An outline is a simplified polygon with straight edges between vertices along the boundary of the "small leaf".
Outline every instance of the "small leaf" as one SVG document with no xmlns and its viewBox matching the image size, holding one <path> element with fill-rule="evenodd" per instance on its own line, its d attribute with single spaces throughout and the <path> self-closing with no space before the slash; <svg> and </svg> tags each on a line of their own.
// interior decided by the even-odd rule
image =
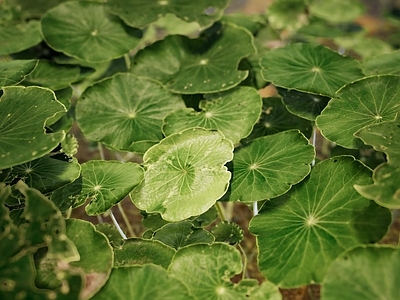
<svg viewBox="0 0 400 300">
<path fill-rule="evenodd" d="M 220 222 L 222 223 L 218 223 L 215 227 L 213 227 L 211 231 L 215 238 L 216 243 L 217 242 L 224 242 L 233 245 L 240 243 L 243 239 L 244 237 L 243 230 L 240 226 L 235 223 L 231 222 Z"/>
<path fill-rule="evenodd" d="M 311 4 L 309 6 L 310 13 L 318 17 L 334 23 L 342 23 L 354 21 L 358 17 L 364 13 L 365 9 L 364 5 L 358 0 L 350 0 L 352 1 L 344 0 L 331 0 L 329 1 L 311 1 Z"/>
<path fill-rule="evenodd" d="M 161 140 L 163 136 L 161 128 L 164 117 L 176 109 L 184 108 L 184 104 L 180 96 L 171 93 L 167 91 L 158 83 L 148 79 L 140 78 L 127 73 L 123 74 L 118 74 L 111 78 L 106 79 L 90 87 L 83 93 L 76 106 L 76 116 L 79 126 L 87 138 L 92 140 L 99 141 L 111 148 L 124 151 L 141 152 Z M 147 144 L 146 148 L 142 150 L 143 144 Z"/>
<path fill-rule="evenodd" d="M 295 186 L 285 195 L 266 202 L 259 215 L 253 218 L 250 224 L 250 231 L 257 236 L 257 242 L 259 250 L 258 263 L 261 272 L 272 282 L 281 287 L 296 287 L 314 282 L 318 283 L 322 281 L 329 266 L 336 257 L 345 250 L 362 243 L 376 242 L 385 234 L 391 221 L 390 212 L 386 209 L 374 205 L 370 206 L 370 201 L 362 197 L 354 190 L 353 185 L 370 183 L 371 171 L 360 162 L 349 156 L 329 158 L 315 165 L 310 174 L 303 182 Z"/>
<path fill-rule="evenodd" d="M 267 12 L 268 20 L 271 26 L 276 29 L 285 29 L 291 31 L 295 31 L 308 23 L 307 6 L 304 0 L 277 0 L 272 3 L 268 8 Z"/>
<path fill-rule="evenodd" d="M 164 119 L 163 131 L 167 136 L 173 133 L 194 127 L 200 127 L 213 130 L 218 130 L 222 133 L 235 144 L 248 135 L 257 121 L 261 113 L 261 108 L 262 104 L 261 97 L 255 89 L 248 87 L 238 87 L 225 92 L 210 95 L 204 100 L 200 102 L 199 107 L 202 111 L 197 112 L 190 108 L 174 111 Z"/>
<path fill-rule="evenodd" d="M 23 81 L 26 76 L 34 70 L 37 65 L 37 60 L 12 60 L 8 61 L 0 62 L 0 87 L 17 85 L 19 83 Z"/>
<path fill-rule="evenodd" d="M 134 5 L 123 0 L 108 0 L 108 6 L 111 12 L 119 16 L 127 24 L 133 27 L 141 28 L 146 26 L 155 21 L 161 17 L 169 14 L 173 14 L 187 22 L 198 22 L 203 29 L 209 27 L 222 16 L 223 10 L 228 6 L 229 0 L 206 0 L 191 2 L 183 2 L 179 0 L 161 0 L 157 1 L 137 0 L 135 1 Z"/>
<path fill-rule="evenodd" d="M 205 33 L 198 39 L 191 39 L 181 36 L 169 36 L 165 39 L 147 47 L 139 52 L 132 60 L 132 65 L 130 71 L 137 75 L 152 78 L 161 82 L 165 85 L 167 89 L 175 93 L 186 94 L 213 93 L 227 90 L 236 86 L 248 76 L 248 71 L 244 71 L 238 70 L 238 66 L 241 60 L 246 57 L 255 52 L 251 33 L 244 29 L 231 24 L 225 24 L 220 28 L 217 23 L 216 28 L 211 29 Z"/>
<path fill-rule="evenodd" d="M 289 190 L 293 184 L 298 183 L 307 176 L 311 169 L 310 165 L 315 155 L 313 146 L 309 144 L 307 139 L 297 130 L 291 130 L 260 138 L 253 140 L 250 144 L 238 149 L 234 154 L 232 172 L 233 173 L 230 188 L 229 200 L 234 201 L 238 200 L 243 201 L 256 201 L 273 198 L 283 194 Z"/>
<path fill-rule="evenodd" d="M 176 223 L 170 223 L 165 225 L 159 229 L 154 232 L 152 239 L 157 240 L 177 250 L 188 245 L 203 243 L 209 244 L 214 242 L 214 237 L 206 230 L 199 228 L 193 227 L 193 224 L 187 221 L 184 221 Z"/>
<path fill-rule="evenodd" d="M 378 75 L 365 78 L 345 86 L 340 90 L 316 119 L 316 123 L 323 136 L 339 145 L 348 148 L 358 148 L 363 144 L 353 135 L 358 131 L 365 126 L 383 122 L 395 120 L 400 110 L 400 76 L 388 75 Z"/>
<path fill-rule="evenodd" d="M 278 48 L 267 52 L 260 62 L 262 67 L 262 75 L 266 81 L 270 81 L 275 85 L 281 87 L 330 97 L 334 96 L 336 91 L 344 85 L 364 76 L 360 69 L 357 61 L 349 57 L 345 57 L 323 46 L 310 44 L 298 43 L 293 43 L 282 48 Z"/>
<path fill-rule="evenodd" d="M 0 40 L 2 41 L 0 44 L 0 56 L 15 53 L 29 48 L 38 44 L 42 41 L 40 30 L 40 22 L 36 20 L 31 20 L 30 22 L 24 23 L 1 25 L 0 28 Z"/>
<path fill-rule="evenodd" d="M 47 44 L 54 49 L 76 58 L 90 62 L 99 62 L 108 61 L 122 56 L 138 45 L 141 35 L 139 30 L 126 26 L 120 19 L 107 13 L 105 6 L 100 3 L 85 1 L 75 1 L 73 2 L 65 2 L 51 9 L 45 14 L 41 20 L 41 26 L 44 38 Z"/>
<path fill-rule="evenodd" d="M 117 247 L 122 245 L 124 241 L 115 226 L 112 225 L 107 223 L 99 223 L 95 225 L 97 231 L 101 232 L 106 236 L 112 247 Z"/>
<path fill-rule="evenodd" d="M 115 262 L 114 260 L 115 267 L 119 267 L 136 265 L 155 264 L 167 269 L 175 253 L 174 249 L 158 241 L 152 240 L 147 240 L 132 238 L 124 241 L 122 245 L 114 248 L 115 254 Z"/>
<path fill-rule="evenodd" d="M 344 299 L 361 300 L 390 299 L 397 299 L 400 280 L 400 275 L 398 271 L 400 267 L 400 249 L 392 247 L 380 245 L 372 245 L 368 246 L 360 246 L 344 253 L 333 262 L 322 282 L 321 298 L 328 300 Z"/>
<path fill-rule="evenodd" d="M 200 215 L 209 209 L 226 191 L 231 176 L 224 164 L 231 160 L 233 155 L 233 144 L 220 133 L 194 128 L 170 136 L 164 139 L 158 144 L 149 149 L 144 155 L 144 165 L 146 169 L 142 183 L 131 192 L 131 199 L 138 208 L 151 212 L 159 212 L 166 221 L 180 221 L 192 216 Z"/>
<path fill-rule="evenodd" d="M 43 156 L 48 153 L 60 143 L 65 138 L 65 132 L 60 132 L 50 133 L 46 134 L 44 129 L 46 120 L 59 113 L 66 112 L 65 107 L 55 99 L 54 93 L 48 89 L 36 87 L 3 87 L 4 93 L 0 99 L 0 169 L 4 169 L 16 165 L 24 163 Z"/>
<path fill-rule="evenodd" d="M 110 278 L 104 287 L 91 299 L 96 300 L 102 300 L 113 299 L 117 300 L 136 299 L 152 299 L 175 300 L 194 300 L 194 298 L 188 294 L 187 288 L 178 280 L 167 274 L 167 271 L 161 267 L 149 264 L 150 265 L 122 267 L 113 269 Z"/>
</svg>

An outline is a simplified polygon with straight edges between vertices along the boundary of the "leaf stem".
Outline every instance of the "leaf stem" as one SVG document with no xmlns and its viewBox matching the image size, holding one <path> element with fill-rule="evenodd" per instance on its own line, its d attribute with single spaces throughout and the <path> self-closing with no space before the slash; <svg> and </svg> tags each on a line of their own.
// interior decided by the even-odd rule
<svg viewBox="0 0 400 300">
<path fill-rule="evenodd" d="M 243 265 L 242 280 L 246 278 L 247 276 L 247 265 L 248 263 L 246 254 L 243 248 L 240 244 L 237 244 L 237 246 L 241 253 L 243 258 Z"/>
<path fill-rule="evenodd" d="M 221 221 L 224 222 L 226 221 L 223 211 L 222 205 L 221 203 L 217 201 L 215 204 L 216 210 L 217 208 L 218 215 Z"/>
<path fill-rule="evenodd" d="M 105 156 L 103 148 L 101 143 L 99 142 L 98 141 L 97 145 L 100 157 L 101 160 L 105 160 Z"/>
<path fill-rule="evenodd" d="M 131 225 L 129 220 L 120 202 L 117 205 L 118 208 L 124 221 L 130 236 L 130 237 L 134 237 L 136 236 Z"/>
<path fill-rule="evenodd" d="M 313 128 L 311 140 L 311 144 L 316 148 L 317 133 L 317 129 L 315 125 L 314 124 Z M 316 162 L 315 157 L 314 158 L 311 164 L 313 166 L 314 166 Z"/>
<path fill-rule="evenodd" d="M 126 65 L 127 70 L 130 70 L 131 64 L 131 62 L 129 54 L 125 54 L 124 57 L 125 63 L 125 67 Z"/>
<path fill-rule="evenodd" d="M 115 226 L 123 239 L 126 240 L 127 238 L 125 234 L 122 230 L 122 229 L 116 219 L 111 210 L 111 209 L 109 210 L 110 216 Z"/>
<path fill-rule="evenodd" d="M 254 216 L 258 215 L 259 211 L 258 207 L 258 203 L 259 202 L 255 201 L 253 203 L 253 216 Z"/>
</svg>

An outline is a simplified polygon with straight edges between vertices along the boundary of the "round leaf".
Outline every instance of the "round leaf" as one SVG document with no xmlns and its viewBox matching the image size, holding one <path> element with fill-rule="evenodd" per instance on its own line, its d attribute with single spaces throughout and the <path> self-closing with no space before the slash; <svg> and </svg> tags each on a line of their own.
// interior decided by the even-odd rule
<svg viewBox="0 0 400 300">
<path fill-rule="evenodd" d="M 106 283 L 110 275 L 113 264 L 113 251 L 105 235 L 97 231 L 95 227 L 90 223 L 82 220 L 74 219 L 66 219 L 67 230 L 66 233 L 67 237 L 73 241 L 79 253 L 80 260 L 75 262 L 71 262 L 70 265 L 77 268 L 85 274 L 86 284 L 81 294 L 81 298 L 86 299 L 90 298 L 93 295 Z"/>
<path fill-rule="evenodd" d="M 310 165 L 315 155 L 313 146 L 309 144 L 307 139 L 298 130 L 292 130 L 269 136 L 262 137 L 254 140 L 248 145 L 237 150 L 234 155 L 232 176 L 229 199 L 231 201 L 256 201 L 273 198 L 283 194 L 289 190 L 293 184 L 297 183 L 310 173 Z"/>
<path fill-rule="evenodd" d="M 87 138 L 92 140 L 99 141 L 111 148 L 121 150 L 136 152 L 144 152 L 143 145 L 145 144 L 147 148 L 161 140 L 163 136 L 161 128 L 164 117 L 173 111 L 184 107 L 184 103 L 179 95 L 174 95 L 163 88 L 160 84 L 148 79 L 135 77 L 131 74 L 118 74 L 113 77 L 100 82 L 90 87 L 83 93 L 76 106 L 76 116 L 79 126 Z"/>
<path fill-rule="evenodd" d="M 200 300 L 217 299 L 240 299 L 244 298 L 243 291 L 235 290 L 230 278 L 242 271 L 241 257 L 239 252 L 234 247 L 221 243 L 215 243 L 211 245 L 198 244 L 186 247 L 177 251 L 168 269 L 169 273 L 181 281 L 187 286 L 190 293 Z"/>
<path fill-rule="evenodd" d="M 3 87 L 4 93 L 0 100 L 0 169 L 4 169 L 16 165 L 24 163 L 43 156 L 48 153 L 54 148 L 65 138 L 65 132 L 46 133 L 44 128 L 47 120 L 59 113 L 67 112 L 65 107 L 55 99 L 54 93 L 48 89 L 36 87 Z"/>
<path fill-rule="evenodd" d="M 231 24 L 224 24 L 223 27 L 215 29 L 213 28 L 203 36 L 198 39 L 191 39 L 181 36 L 169 36 L 165 39 L 154 44 L 140 51 L 133 59 L 130 71 L 138 75 L 153 78 L 163 83 L 172 92 L 184 94 L 211 93 L 228 90 L 242 82 L 248 75 L 248 71 L 244 71 L 238 70 L 239 62 L 244 58 L 255 52 L 252 35 L 246 30 Z"/>
<path fill-rule="evenodd" d="M 396 75 L 400 75 L 400 70 L 397 65 L 400 65 L 400 50 L 397 50 L 390 53 L 387 53 L 376 56 L 367 60 L 362 63 L 362 68 L 365 74 L 368 75 L 389 74 Z"/>
<path fill-rule="evenodd" d="M 42 41 L 40 30 L 40 25 L 39 21 L 33 20 L 26 23 L 13 24 L 9 24 L 0 26 L 0 40 L 2 41 L 0 44 L 0 55 L 5 55 L 15 53 L 29 48 L 38 44 Z"/>
<path fill-rule="evenodd" d="M 161 0 L 157 1 L 137 0 L 135 1 L 134 5 L 123 0 L 109 0 L 108 5 L 111 12 L 118 15 L 120 17 L 130 26 L 140 28 L 150 24 L 166 14 L 173 14 L 187 22 L 198 22 L 202 28 L 209 27 L 222 16 L 223 10 L 225 9 L 229 2 L 228 0 L 206 0 L 189 2 L 178 0 Z"/>
<path fill-rule="evenodd" d="M 358 0 L 350 0 L 352 1 L 344 0 L 332 0 L 328 1 L 311 1 L 311 4 L 309 5 L 309 9 L 312 14 L 318 17 L 334 23 L 342 23 L 354 21 L 358 17 L 364 13 L 365 9 L 364 5 Z"/>
<path fill-rule="evenodd" d="M 164 139 L 158 144 L 149 149 L 143 157 L 146 170 L 144 174 L 144 179 L 140 185 L 132 191 L 131 196 L 132 200 L 138 208 L 150 212 L 159 212 L 166 221 L 178 221 L 204 213 L 225 193 L 231 176 L 224 164 L 231 160 L 233 156 L 233 144 L 219 132 L 208 131 L 203 129 L 189 129 L 180 133 L 174 134 Z"/>
<path fill-rule="evenodd" d="M 266 202 L 259 215 L 252 219 L 250 226 L 250 231 L 257 236 L 258 250 L 259 248 L 258 264 L 261 271 L 272 282 L 282 287 L 296 287 L 314 282 L 321 282 L 331 262 L 343 251 L 360 243 L 376 242 L 385 234 L 391 221 L 390 212 L 376 205 L 368 205 L 374 203 L 360 196 L 353 188 L 353 184 L 365 184 L 370 182 L 370 171 L 360 162 L 349 156 L 342 156 L 325 160 L 315 165 L 310 174 L 303 182 L 295 186 L 286 194 L 278 198 Z"/>
<path fill-rule="evenodd" d="M 211 95 L 204 100 L 200 102 L 199 106 L 202 111 L 197 112 L 190 108 L 176 111 L 167 116 L 164 120 L 163 131 L 167 135 L 193 127 L 200 127 L 213 130 L 218 130 L 224 134 L 226 138 L 230 139 L 235 145 L 243 138 L 249 135 L 254 125 L 257 121 L 261 113 L 262 104 L 261 97 L 255 89 L 248 87 L 238 87 L 225 92 Z"/>
<path fill-rule="evenodd" d="M 63 3 L 49 10 L 43 17 L 41 21 L 42 31 L 46 42 L 50 47 L 67 55 L 90 62 L 95 62 L 108 61 L 122 56 L 138 45 L 140 38 L 140 34 L 138 30 L 127 26 L 118 18 L 107 13 L 105 6 L 103 4 L 86 1 L 74 1 Z"/>
<path fill-rule="evenodd" d="M 349 57 L 345 57 L 323 46 L 310 44 L 296 43 L 282 47 L 267 52 L 260 62 L 262 67 L 262 75 L 264 79 L 271 82 L 277 86 L 300 91 L 332 97 L 338 89 L 346 84 L 363 77 L 357 61 Z"/>
<path fill-rule="evenodd" d="M 323 281 L 321 293 L 321 298 L 328 300 L 344 299 L 359 300 L 392 299 L 397 299 L 399 294 L 400 274 L 398 271 L 400 268 L 400 249 L 386 246 L 364 246 L 355 248 L 343 254 L 333 262 Z"/>
<path fill-rule="evenodd" d="M 16 85 L 24 80 L 25 77 L 34 70 L 37 64 L 37 60 L 13 60 L 11 61 L 0 62 L 0 87 Z"/>
<path fill-rule="evenodd" d="M 231 222 L 220 222 L 222 223 L 218 223 L 215 227 L 213 227 L 211 231 L 214 236 L 216 241 L 219 242 L 225 242 L 231 244 L 229 245 L 234 245 L 240 243 L 244 238 L 243 230 L 240 226 L 235 223 Z"/>
<path fill-rule="evenodd" d="M 316 123 L 323 136 L 339 145 L 348 148 L 358 148 L 363 144 L 353 135 L 358 131 L 365 126 L 386 121 L 394 121 L 400 110 L 400 76 L 388 75 L 380 75 L 365 78 L 347 85 L 341 89 L 317 118 Z"/>
<path fill-rule="evenodd" d="M 187 288 L 178 280 L 168 275 L 166 270 L 160 267 L 153 265 L 146 265 L 142 266 L 136 266 L 124 267 L 113 269 L 110 278 L 102 290 L 90 299 L 97 300 L 104 300 L 113 299 L 117 300 L 136 299 L 152 299 L 175 300 L 194 300 L 194 298 L 188 294 Z"/>
<path fill-rule="evenodd" d="M 304 0 L 281 0 L 279 1 L 273 1 L 271 5 L 268 7 L 267 14 L 269 23 L 273 28 L 278 29 L 286 29 L 291 31 L 295 31 L 303 26 L 308 23 L 307 12 L 307 8 L 306 4 Z"/>
</svg>

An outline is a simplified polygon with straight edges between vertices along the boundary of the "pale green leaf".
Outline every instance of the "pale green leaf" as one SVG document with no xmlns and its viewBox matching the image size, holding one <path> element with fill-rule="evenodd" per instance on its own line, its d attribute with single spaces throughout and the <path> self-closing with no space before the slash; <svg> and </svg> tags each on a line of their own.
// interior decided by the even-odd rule
<svg viewBox="0 0 400 300">
<path fill-rule="evenodd" d="M 400 65 L 400 50 L 396 50 L 389 53 L 382 54 L 368 59 L 363 62 L 361 66 L 363 70 L 366 75 L 372 75 L 385 74 L 400 75 L 400 68 L 397 67 Z"/>
<path fill-rule="evenodd" d="M 37 65 L 37 60 L 12 60 L 10 61 L 0 61 L 0 87 L 16 85 L 24 80 L 28 74 L 34 70 Z"/>
<path fill-rule="evenodd" d="M 313 0 L 309 6 L 310 13 L 318 17 L 334 23 L 340 23 L 351 22 L 361 15 L 365 12 L 365 8 L 362 2 L 358 0 Z"/>
<path fill-rule="evenodd" d="M 271 6 L 268 6 L 267 13 L 269 24 L 274 28 L 280 30 L 282 29 L 287 30 L 294 31 L 300 28 L 308 23 L 307 6 L 304 0 L 277 0 L 272 2 Z"/>
<path fill-rule="evenodd" d="M 363 60 L 380 55 L 389 53 L 393 51 L 392 47 L 389 43 L 377 38 L 373 37 L 367 37 L 363 35 L 354 35 L 352 36 L 343 36 L 337 37 L 333 40 L 338 46 L 347 51 L 352 51 L 356 53 L 361 56 Z"/>
<path fill-rule="evenodd" d="M 30 22 L 24 23 L 1 25 L 0 28 L 0 40 L 2 41 L 0 44 L 0 56 L 3 55 L 15 53 L 29 48 L 38 44 L 42 41 L 40 30 L 40 22 L 36 20 L 31 20 Z"/>
<path fill-rule="evenodd" d="M 164 139 L 158 144 L 149 149 L 143 156 L 145 170 L 144 179 L 139 186 L 132 191 L 131 199 L 138 208 L 150 212 L 159 212 L 166 221 L 178 221 L 204 213 L 226 192 L 231 175 L 224 165 L 233 158 L 233 146 L 230 140 L 226 139 L 220 132 L 193 128 L 170 136 Z"/>
</svg>

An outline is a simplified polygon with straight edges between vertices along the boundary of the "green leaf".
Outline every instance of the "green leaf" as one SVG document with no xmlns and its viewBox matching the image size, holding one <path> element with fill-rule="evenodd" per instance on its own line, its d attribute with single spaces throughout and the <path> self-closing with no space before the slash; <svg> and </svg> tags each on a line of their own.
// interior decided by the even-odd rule
<svg viewBox="0 0 400 300">
<path fill-rule="evenodd" d="M 380 39 L 372 37 L 365 37 L 362 32 L 360 35 L 346 36 L 341 36 L 334 39 L 335 44 L 342 48 L 347 50 L 351 50 L 362 57 L 362 59 L 367 59 L 375 56 L 392 52 L 393 50 L 392 46 L 388 43 Z"/>
<path fill-rule="evenodd" d="M 334 23 L 342 23 L 354 21 L 354 20 L 365 12 L 365 8 L 361 1 L 357 0 L 335 0 L 325 1 L 313 0 L 309 6 L 310 13 L 318 17 Z"/>
<path fill-rule="evenodd" d="M 349 57 L 345 57 L 323 46 L 310 44 L 298 43 L 293 43 L 282 48 L 278 48 L 267 52 L 260 62 L 262 67 L 262 75 L 264 79 L 271 82 L 277 86 L 325 96 L 332 97 L 339 88 L 346 84 L 363 77 L 357 61 Z"/>
<path fill-rule="evenodd" d="M 70 265 L 76 268 L 84 273 L 86 280 L 86 285 L 81 294 L 81 298 L 87 299 L 94 295 L 107 281 L 110 275 L 113 264 L 114 253 L 105 235 L 96 230 L 95 226 L 90 223 L 89 222 L 77 219 L 67 219 L 66 222 L 67 227 L 66 235 L 76 246 L 81 260 L 75 262 L 71 262 Z"/>
<path fill-rule="evenodd" d="M 225 222 L 227 221 L 219 223 L 214 227 L 213 227 L 211 231 L 215 238 L 215 241 L 229 243 L 230 245 L 234 245 L 240 243 L 244 238 L 243 230 L 238 224 L 231 222 Z"/>
<path fill-rule="evenodd" d="M 137 0 L 135 1 L 134 5 L 123 0 L 108 0 L 108 6 L 111 12 L 119 16 L 127 24 L 131 26 L 140 28 L 148 25 L 163 16 L 169 14 L 173 14 L 187 22 L 198 22 L 203 29 L 209 27 L 216 21 L 221 18 L 223 11 L 228 5 L 229 1 L 227 0 L 206 0 L 191 2 L 176 0 L 161 0 L 157 1 Z"/>
<path fill-rule="evenodd" d="M 234 155 L 229 200 L 234 201 L 238 200 L 243 201 L 257 201 L 276 197 L 285 193 L 290 189 L 292 185 L 298 183 L 308 175 L 311 169 L 310 165 L 315 155 L 313 146 L 309 144 L 307 139 L 297 129 L 259 138 L 254 140 L 248 145 L 237 150 Z"/>
<path fill-rule="evenodd" d="M 353 135 L 358 131 L 365 126 L 383 122 L 395 120 L 400 110 L 400 76 L 388 75 L 378 75 L 365 78 L 345 86 L 340 90 L 316 119 L 316 123 L 323 136 L 339 145 L 348 148 L 358 148 L 363 144 Z"/>
<path fill-rule="evenodd" d="M 400 50 L 397 50 L 390 53 L 385 53 L 368 59 L 363 62 L 361 66 L 363 70 L 366 75 L 372 75 L 385 74 L 400 75 L 400 69 L 397 67 L 400 63 Z"/>
<path fill-rule="evenodd" d="M 137 152 L 143 153 L 149 147 L 155 144 L 162 139 L 162 121 L 168 114 L 177 109 L 184 108 L 184 103 L 179 95 L 175 95 L 167 91 L 158 83 L 148 79 L 138 77 L 126 73 L 124 74 L 118 74 L 111 78 L 106 79 L 90 87 L 83 93 L 76 106 L 76 116 L 79 126 L 87 138 L 92 140 L 99 141 L 111 148 L 119 150 Z"/>
<path fill-rule="evenodd" d="M 202 111 L 197 113 L 194 109 L 188 108 L 173 112 L 164 119 L 163 131 L 167 136 L 174 133 L 193 127 L 201 127 L 206 129 L 217 130 L 224 134 L 226 138 L 231 140 L 235 145 L 243 138 L 249 135 L 254 125 L 257 121 L 261 113 L 262 104 L 261 97 L 255 89 L 248 87 L 238 87 L 225 92 L 212 94 L 200 102 L 199 107 Z"/>
<path fill-rule="evenodd" d="M 152 239 L 157 240 L 177 250 L 188 245 L 203 243 L 211 244 L 215 240 L 212 234 L 206 230 L 199 228 L 194 227 L 192 223 L 187 221 L 183 221 L 176 223 L 170 223 L 165 225 L 159 229 L 154 232 Z"/>
<path fill-rule="evenodd" d="M 13 167 L 9 177 L 10 179 L 15 178 L 19 178 L 25 182 L 28 186 L 36 189 L 43 193 L 48 193 L 53 191 L 62 186 L 72 182 L 79 177 L 81 168 L 76 159 L 70 162 L 57 159 L 50 156 L 44 156 L 44 157 Z"/>
<path fill-rule="evenodd" d="M 400 249 L 387 246 L 371 245 L 358 247 L 344 253 L 333 262 L 323 281 L 321 293 L 321 298 L 328 300 L 344 299 L 361 300 L 390 299 L 398 299 L 398 290 L 400 282 L 400 275 L 398 271 L 400 267 Z"/>
<path fill-rule="evenodd" d="M 106 236 L 112 247 L 117 247 L 122 245 L 124 241 L 121 236 L 116 227 L 115 226 L 108 223 L 99 223 L 95 225 L 97 231 L 101 232 Z"/>
<path fill-rule="evenodd" d="M 248 75 L 248 71 L 244 71 L 238 70 L 239 62 L 244 58 L 255 52 L 251 33 L 244 29 L 232 24 L 225 24 L 221 27 L 217 23 L 216 28 L 212 28 L 207 31 L 198 39 L 191 39 L 181 36 L 169 36 L 162 41 L 157 42 L 140 51 L 133 57 L 130 71 L 138 75 L 152 78 L 161 82 L 172 92 L 184 94 L 211 93 L 223 91 L 230 89 L 242 82 Z"/>
<path fill-rule="evenodd" d="M 78 80 L 80 75 L 80 68 L 76 66 L 66 65 L 61 65 L 48 61 L 43 60 L 39 60 L 38 64 L 34 71 L 28 75 L 25 79 L 23 83 L 25 85 L 37 85 L 49 88 L 53 90 L 58 90 L 67 87 L 72 83 Z"/>
<path fill-rule="evenodd" d="M 124 241 L 122 245 L 114 249 L 115 253 L 115 267 L 119 267 L 137 265 L 151 264 L 155 264 L 167 269 L 175 253 L 174 249 L 158 241 L 150 240 L 146 240 L 133 238 Z"/>
<path fill-rule="evenodd" d="M 105 6 L 103 4 L 86 1 L 68 1 L 57 6 L 48 11 L 43 17 L 41 21 L 41 26 L 44 38 L 47 44 L 54 49 L 76 58 L 90 62 L 97 62 L 108 61 L 122 56 L 138 45 L 141 35 L 139 30 L 126 26 L 120 19 L 107 13 Z"/>
<path fill-rule="evenodd" d="M 282 100 L 286 107 L 288 111 L 300 117 L 311 121 L 315 121 L 316 117 L 321 114 L 322 111 L 326 106 L 331 98 L 327 97 L 306 93 L 299 92 L 295 90 L 289 90 L 278 88 L 279 94 L 282 95 Z"/>
<path fill-rule="evenodd" d="M 2 41 L 0 44 L 0 55 L 5 55 L 15 53 L 29 48 L 38 44 L 42 41 L 40 30 L 40 22 L 36 20 L 31 20 L 30 22 L 24 23 L 1 25 L 0 28 L 0 40 Z"/>
<path fill-rule="evenodd" d="M 136 299 L 152 299 L 175 300 L 194 300 L 194 298 L 188 294 L 187 288 L 178 280 L 168 274 L 166 270 L 158 266 L 153 265 L 123 267 L 113 269 L 111 276 L 104 288 L 91 299 L 96 300 L 102 300 L 113 299 L 117 300 Z"/>
<path fill-rule="evenodd" d="M 164 139 L 158 144 L 149 149 L 143 156 L 145 170 L 143 182 L 131 192 L 131 199 L 138 208 L 150 212 L 159 212 L 165 220 L 173 222 L 183 220 L 191 216 L 200 215 L 209 209 L 226 191 L 231 176 L 224 164 L 231 160 L 233 156 L 233 144 L 219 132 L 193 128 L 170 136 Z"/>
<path fill-rule="evenodd" d="M 13 7 L 17 7 L 20 11 L 18 12 L 21 13 L 21 17 L 25 19 L 35 19 L 33 18 L 39 19 L 44 13 L 45 12 L 51 8 L 67 0 L 36 0 L 33 2 L 30 0 L 7 0 L 7 4 L 8 4 Z"/>
<path fill-rule="evenodd" d="M 269 24 L 274 28 L 279 30 L 284 29 L 291 31 L 295 31 L 308 23 L 307 6 L 304 0 L 275 0 L 268 8 L 267 13 Z"/>
<path fill-rule="evenodd" d="M 0 87 L 16 85 L 24 80 L 28 74 L 34 70 L 37 65 L 37 60 L 13 60 L 11 61 L 6 61 L 0 62 Z"/>
<path fill-rule="evenodd" d="M 91 160 L 81 165 L 82 180 L 78 180 L 64 187 L 60 190 L 56 191 L 57 195 L 63 198 L 71 199 L 71 203 L 74 207 L 84 204 L 87 199 L 91 199 L 89 203 L 85 208 L 87 215 L 96 215 L 104 213 L 126 197 L 132 189 L 140 183 L 143 177 L 143 171 L 139 164 L 129 162 L 123 163 L 116 161 L 101 161 Z"/>
<path fill-rule="evenodd" d="M 48 153 L 60 143 L 66 137 L 64 132 L 49 133 L 47 135 L 44 128 L 46 120 L 59 113 L 66 111 L 65 107 L 55 99 L 55 95 L 51 90 L 37 87 L 3 87 L 4 94 L 0 99 L 0 169 L 24 163 L 43 156 Z"/>
<path fill-rule="evenodd" d="M 259 251 L 258 264 L 261 271 L 272 282 L 281 287 L 296 287 L 314 282 L 321 282 L 331 262 L 341 253 L 345 250 L 362 243 L 376 242 L 385 234 L 391 221 L 390 212 L 386 209 L 374 205 L 370 206 L 371 201 L 360 196 L 353 188 L 353 184 L 365 184 L 370 182 L 370 171 L 360 162 L 349 156 L 329 158 L 315 165 L 310 174 L 303 182 L 295 186 L 286 194 L 278 198 L 266 202 L 259 215 L 252 219 L 250 226 L 250 231 L 257 236 L 257 242 Z"/>
<path fill-rule="evenodd" d="M 190 293 L 200 300 L 219 299 L 240 299 L 244 297 L 243 291 L 235 290 L 230 278 L 242 271 L 241 257 L 239 251 L 233 247 L 222 243 L 214 243 L 210 245 L 201 244 L 188 246 L 177 251 L 168 269 L 168 273 L 181 281 L 187 286 Z"/>
<path fill-rule="evenodd" d="M 289 112 L 285 106 L 282 102 L 281 98 L 269 97 L 271 98 L 263 98 L 263 111 L 259 120 L 255 125 L 252 132 L 248 137 L 243 140 L 244 143 L 248 143 L 250 141 L 263 136 L 275 134 L 284 131 L 294 129 L 300 130 L 303 134 L 307 136 L 311 136 L 312 129 L 312 125 L 310 121 L 306 120 L 295 115 Z"/>
</svg>

